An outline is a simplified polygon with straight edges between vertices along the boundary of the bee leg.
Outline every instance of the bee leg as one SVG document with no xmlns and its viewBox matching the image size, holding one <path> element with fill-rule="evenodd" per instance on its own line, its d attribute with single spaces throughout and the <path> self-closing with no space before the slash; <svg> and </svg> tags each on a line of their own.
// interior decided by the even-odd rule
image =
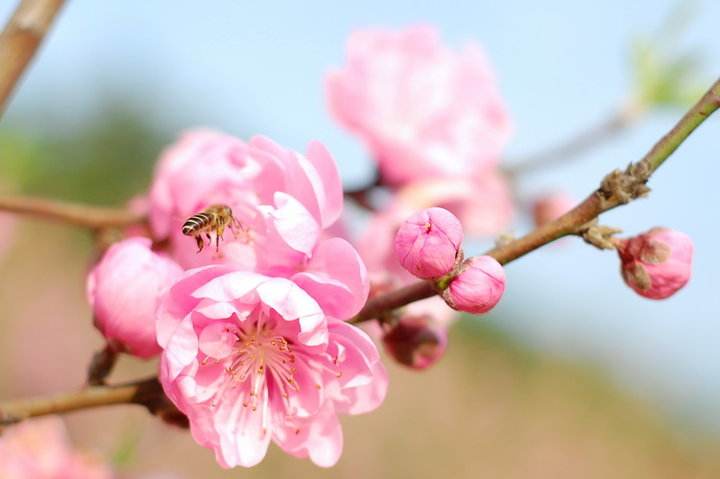
<svg viewBox="0 0 720 479">
<path fill-rule="evenodd" d="M 223 238 L 224 230 L 224 225 L 220 225 L 216 230 L 216 252 L 219 252 L 219 241 Z"/>
<path fill-rule="evenodd" d="M 203 250 L 204 244 L 204 239 L 203 241 L 202 235 L 199 234 L 195 236 L 196 244 L 197 242 L 198 249 L 197 253 L 199 253 Z"/>
</svg>

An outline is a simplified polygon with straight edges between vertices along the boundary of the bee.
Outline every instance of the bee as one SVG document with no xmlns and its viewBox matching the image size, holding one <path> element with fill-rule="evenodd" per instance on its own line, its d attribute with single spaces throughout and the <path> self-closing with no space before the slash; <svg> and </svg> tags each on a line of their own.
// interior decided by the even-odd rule
<svg viewBox="0 0 720 479">
<path fill-rule="evenodd" d="M 230 207 L 222 204 L 216 204 L 210 206 L 201 212 L 189 217 L 184 223 L 182 227 L 182 233 L 187 236 L 194 236 L 198 247 L 198 254 L 202 251 L 205 245 L 204 234 L 208 241 L 208 245 L 212 245 L 212 239 L 210 232 L 215 232 L 216 253 L 219 249 L 219 242 L 222 238 L 226 227 L 229 227 L 237 237 L 237 229 L 242 229 L 242 224 L 234 217 Z"/>
</svg>

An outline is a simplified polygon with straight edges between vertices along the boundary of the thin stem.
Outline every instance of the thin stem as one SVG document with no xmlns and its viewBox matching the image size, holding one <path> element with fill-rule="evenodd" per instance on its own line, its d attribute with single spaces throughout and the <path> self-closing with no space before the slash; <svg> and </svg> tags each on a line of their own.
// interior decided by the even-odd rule
<svg viewBox="0 0 720 479">
<path fill-rule="evenodd" d="M 19 4 L 0 36 L 0 117 L 4 113 L 9 99 L 18 81 L 29 64 L 49 29 L 53 20 L 64 3 L 64 0 L 22 0 Z"/>
<path fill-rule="evenodd" d="M 541 170 L 554 165 L 571 161 L 577 158 L 583 153 L 600 144 L 608 141 L 624 131 L 639 120 L 646 111 L 646 108 L 634 101 L 628 101 L 609 116 L 600 122 L 581 132 L 563 143 L 546 148 L 522 158 L 508 160 L 509 165 L 504 168 L 505 173 L 513 177 Z"/>
<path fill-rule="evenodd" d="M 645 186 L 650 176 L 679 146 L 692 132 L 720 107 L 720 78 L 712 85 L 708 91 L 678 122 L 667 134 L 663 136 L 641 160 L 631 165 L 624 171 L 615 170 L 606 176 L 600 187 L 575 208 L 559 218 L 536 229 L 524 236 L 497 247 L 484 253 L 493 257 L 504 265 L 540 247 L 564 236 L 581 233 L 585 227 L 602 213 L 644 195 L 649 191 Z M 380 317 L 391 310 L 434 295 L 437 289 L 435 283 L 428 281 L 421 281 L 395 291 L 377 296 L 369 300 L 365 306 L 350 322 L 357 323 Z"/>
<path fill-rule="evenodd" d="M 144 406 L 156 414 L 175 409 L 165 397 L 157 378 L 153 377 L 133 382 L 112 386 L 101 385 L 88 387 L 78 391 L 42 398 L 26 399 L 0 403 L 0 426 L 6 426 L 33 417 L 70 412 L 85 409 L 118 404 L 136 404 Z"/>
<path fill-rule="evenodd" d="M 110 344 L 106 344 L 104 348 L 98 351 L 94 354 L 88 367 L 87 380 L 88 385 L 93 386 L 104 385 L 107 378 L 112 371 L 117 361 L 118 355 L 115 348 Z"/>
<path fill-rule="evenodd" d="M 31 197 L 13 196 L 11 197 L 0 197 L 0 210 L 14 213 L 30 215 L 66 223 L 78 226 L 96 229 L 110 227 L 122 227 L 145 222 L 144 215 L 125 209 L 118 209 L 97 207 L 74 203 Z"/>
</svg>

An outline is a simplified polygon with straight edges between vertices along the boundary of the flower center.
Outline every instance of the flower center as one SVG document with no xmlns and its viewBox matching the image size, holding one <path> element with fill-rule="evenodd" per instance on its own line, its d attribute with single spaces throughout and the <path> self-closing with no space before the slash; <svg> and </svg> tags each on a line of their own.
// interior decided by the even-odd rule
<svg viewBox="0 0 720 479">
<path fill-rule="evenodd" d="M 249 389 L 249 393 L 242 405 L 256 410 L 257 398 L 270 378 L 283 398 L 287 399 L 291 391 L 298 391 L 299 387 L 294 377 L 296 370 L 295 364 L 296 358 L 287 340 L 282 336 L 278 335 L 263 322 L 245 327 L 241 325 L 233 333 L 236 339 L 234 351 L 226 365 L 225 370 L 234 385 L 246 384 Z"/>
</svg>

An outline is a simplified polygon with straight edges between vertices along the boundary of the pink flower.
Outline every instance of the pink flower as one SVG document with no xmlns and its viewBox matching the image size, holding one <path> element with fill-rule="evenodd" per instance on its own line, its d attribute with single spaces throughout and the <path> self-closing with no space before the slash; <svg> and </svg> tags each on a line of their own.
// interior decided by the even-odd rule
<svg viewBox="0 0 720 479">
<path fill-rule="evenodd" d="M 491 310 L 499 301 L 505 291 L 505 275 L 503 267 L 493 258 L 489 256 L 480 256 L 470 258 L 464 263 L 460 272 L 443 292 L 443 297 L 449 306 L 457 310 L 475 314 L 485 313 Z"/>
<path fill-rule="evenodd" d="M 0 438 L 0 477 L 4 479 L 110 479 L 114 476 L 109 468 L 92 456 L 74 451 L 68 442 L 66 430 L 60 418 L 49 417 L 41 419 L 26 421 L 7 429 Z"/>
<path fill-rule="evenodd" d="M 626 284 L 641 296 L 652 299 L 664 299 L 672 295 L 684 286 L 690 280 L 693 249 L 692 239 L 684 233 L 665 228 L 658 227 L 650 230 L 640 235 L 620 241 L 617 248 L 621 261 L 621 272 Z"/>
<path fill-rule="evenodd" d="M 206 130 L 196 130 L 187 133 L 174 145 L 166 150 L 159 162 L 149 197 L 150 222 L 156 238 L 169 238 L 171 255 L 185 268 L 221 262 L 230 262 L 262 273 L 287 276 L 301 270 L 310 257 L 324 230 L 333 225 L 341 214 L 343 202 L 342 187 L 335 162 L 324 147 L 316 142 L 309 144 L 306 157 L 284 148 L 263 137 L 254 137 L 247 143 L 223 133 Z M 230 207 L 234 218 L 243 225 L 236 238 L 229 230 L 225 234 L 218 254 L 214 246 L 206 248 L 199 254 L 192 238 L 183 235 L 180 228 L 186 219 L 213 204 L 222 204 Z"/>
<path fill-rule="evenodd" d="M 160 350 L 155 338 L 155 313 L 162 291 L 171 285 L 173 281 L 181 275 L 182 269 L 173 261 L 152 251 L 150 239 L 137 237 L 124 240 L 111 246 L 100 261 L 90 273 L 87 279 L 87 295 L 94 314 L 95 325 L 114 348 L 142 358 L 149 358 L 158 354 Z"/>
<path fill-rule="evenodd" d="M 386 350 L 399 363 L 416 370 L 424 370 L 438 362 L 444 354 L 447 346 L 447 327 L 433 322 L 432 318 L 426 315 L 422 316 L 404 315 L 383 335 L 382 340 Z"/>
<path fill-rule="evenodd" d="M 395 255 L 402 266 L 413 275 L 425 279 L 438 278 L 451 272 L 461 254 L 461 246 L 463 238 L 462 226 L 457 218 L 450 212 L 442 208 L 429 208 L 413 215 L 402 224 L 395 235 L 394 244 Z"/>
<path fill-rule="evenodd" d="M 373 410 L 383 401 L 387 386 L 387 377 L 374 345 L 361 330 L 335 318 L 339 309 L 348 314 L 347 308 L 330 302 L 323 308 L 310 294 L 325 295 L 326 289 L 308 283 L 305 290 L 289 279 L 265 276 L 236 269 L 229 265 L 214 265 L 189 271 L 168 290 L 158 311 L 158 340 L 162 348 L 160 380 L 167 395 L 189 419 L 193 438 L 200 444 L 213 450 L 222 467 L 253 466 L 262 460 L 271 441 L 293 456 L 309 458 L 319 466 L 332 466 L 342 452 L 342 434 L 337 414 L 357 414 Z M 344 262 L 343 256 L 328 251 L 328 261 Z M 359 294 L 368 293 L 366 284 Z M 349 288 L 355 295 L 359 289 Z"/>
<path fill-rule="evenodd" d="M 436 30 L 427 26 L 415 26 L 401 31 L 374 29 L 353 32 L 348 41 L 346 67 L 329 72 L 326 84 L 329 108 L 336 119 L 363 139 L 377 162 L 385 182 L 397 186 L 412 180 L 442 176 L 458 176 L 495 167 L 510 132 L 510 123 L 491 68 L 481 48 L 473 43 L 458 53 L 443 46 Z"/>
<path fill-rule="evenodd" d="M 536 199 L 533 205 L 533 219 L 536 226 L 541 226 L 555 220 L 572 209 L 576 203 L 573 199 L 563 192 L 557 192 L 542 196 Z"/>
</svg>

